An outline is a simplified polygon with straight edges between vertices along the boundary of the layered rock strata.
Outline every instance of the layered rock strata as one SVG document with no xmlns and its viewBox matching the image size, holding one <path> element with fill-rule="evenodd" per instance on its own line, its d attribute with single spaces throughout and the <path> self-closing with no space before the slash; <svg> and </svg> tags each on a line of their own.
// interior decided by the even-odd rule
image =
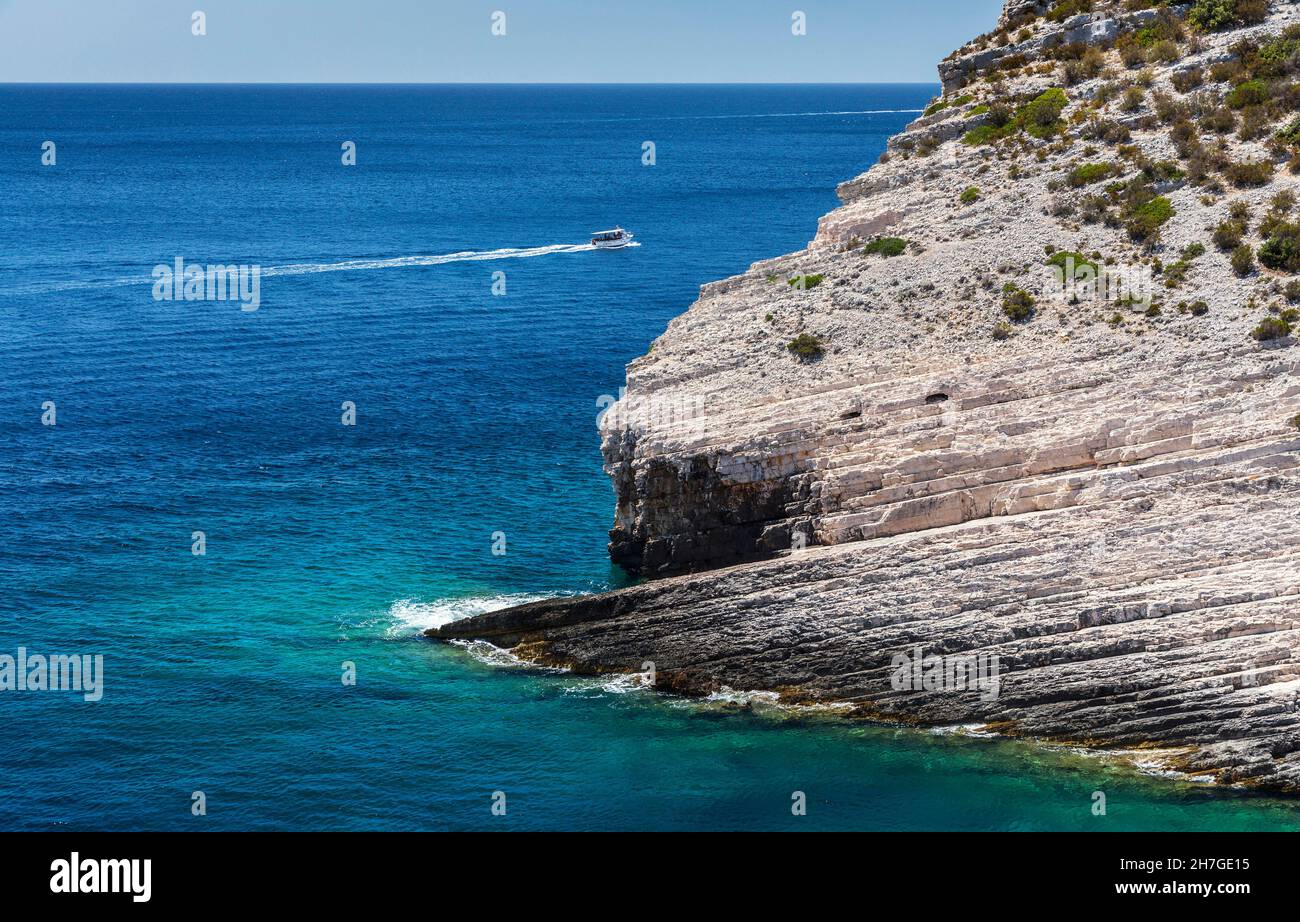
<svg viewBox="0 0 1300 922">
<path fill-rule="evenodd" d="M 1300 73 L 1300 35 L 1286 62 L 1260 75 L 1257 63 L 1300 19 L 1294 3 L 1274 1 L 1263 19 L 1199 28 L 1187 5 L 1165 13 L 1133 3 L 1009 3 L 998 29 L 944 62 L 945 96 L 895 140 L 878 166 L 839 188 L 843 206 L 823 218 L 810 247 L 711 286 L 628 371 L 627 395 L 602 421 L 603 451 L 619 497 L 610 554 L 630 570 L 660 579 L 603 596 L 557 599 L 472 618 L 429 633 L 436 639 L 485 638 L 533 660 L 589 672 L 652 670 L 658 688 L 696 695 L 727 688 L 778 691 L 787 702 L 840 705 L 856 716 L 924 725 L 982 724 L 1002 733 L 1112 750 L 1148 750 L 1162 763 L 1218 781 L 1300 791 L 1300 354 L 1288 332 L 1300 286 L 1276 250 L 1295 220 L 1297 177 L 1285 167 L 1286 102 L 1236 103 L 1251 79 L 1281 100 Z M 909 686 L 902 661 L 997 663 L 996 687 Z M 1078 265 L 1130 280 L 1120 295 L 1079 284 Z M 1033 103 L 1063 89 L 1064 107 L 1039 126 Z M 1241 184 L 1235 165 L 1268 162 L 1268 175 Z M 1220 227 L 1244 223 L 1236 246 L 1221 248 Z M 1241 246 L 1273 264 L 1242 264 Z"/>
</svg>

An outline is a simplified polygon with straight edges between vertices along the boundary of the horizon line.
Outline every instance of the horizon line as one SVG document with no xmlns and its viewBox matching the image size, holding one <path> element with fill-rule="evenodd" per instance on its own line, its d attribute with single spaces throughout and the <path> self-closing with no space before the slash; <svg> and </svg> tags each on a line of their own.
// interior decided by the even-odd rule
<svg viewBox="0 0 1300 922">
<path fill-rule="evenodd" d="M 317 86 L 322 87 L 361 87 L 384 86 L 435 87 L 459 86 L 470 87 L 555 87 L 572 86 L 595 87 L 697 87 L 732 86 L 740 87 L 817 86 L 851 87 L 856 86 L 930 86 L 941 85 L 936 81 L 829 81 L 764 82 L 729 81 L 725 82 L 597 82 L 575 81 L 540 82 L 499 82 L 451 81 L 422 82 L 414 81 L 364 81 L 335 83 L 314 81 L 300 82 L 262 81 L 253 82 L 231 81 L 171 82 L 159 81 L 0 81 L 0 87 L 29 87 L 36 86 L 59 87 L 75 86 L 162 87 L 238 86 L 295 87 Z"/>
</svg>

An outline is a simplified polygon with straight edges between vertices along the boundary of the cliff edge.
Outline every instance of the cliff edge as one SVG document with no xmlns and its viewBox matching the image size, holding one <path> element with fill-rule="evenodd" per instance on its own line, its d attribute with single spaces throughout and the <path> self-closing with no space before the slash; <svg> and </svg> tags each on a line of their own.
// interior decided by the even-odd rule
<svg viewBox="0 0 1300 922">
<path fill-rule="evenodd" d="M 1300 356 L 1291 334 L 1300 312 L 1300 11 L 1292 0 L 1200 0 L 1194 3 L 1008 0 L 999 25 L 940 64 L 944 92 L 867 173 L 840 186 L 842 206 L 824 217 L 809 247 L 710 286 L 628 370 L 627 396 L 602 417 L 602 450 L 618 496 L 610 555 L 627 569 L 658 579 L 608 595 L 548 601 L 467 619 L 428 633 L 432 638 L 484 638 L 535 660 L 591 672 L 652 670 L 657 687 L 697 695 L 724 687 L 778 691 L 787 702 L 843 705 L 857 716 L 927 725 L 980 724 L 1002 733 L 1112 750 L 1144 750 L 1163 765 L 1220 781 L 1290 792 L 1300 790 Z M 976 662 L 997 681 L 974 687 L 962 670 Z"/>
</svg>

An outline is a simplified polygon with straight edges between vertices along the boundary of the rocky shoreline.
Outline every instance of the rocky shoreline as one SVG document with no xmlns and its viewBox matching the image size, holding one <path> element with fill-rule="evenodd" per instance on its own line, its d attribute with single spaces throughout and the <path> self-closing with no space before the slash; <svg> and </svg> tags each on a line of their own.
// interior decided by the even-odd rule
<svg viewBox="0 0 1300 922">
<path fill-rule="evenodd" d="M 1288 793 L 1300 792 L 1300 354 L 1290 333 L 1300 299 L 1297 153 L 1300 88 L 1300 13 L 1291 1 L 1240 0 L 1234 19 L 1207 19 L 1204 4 L 1009 0 L 998 27 L 943 62 L 944 96 L 894 140 L 878 166 L 839 188 L 844 205 L 824 218 L 810 247 L 711 286 L 628 371 L 627 395 L 602 419 L 603 454 L 618 497 L 610 556 L 651 581 L 609 594 L 556 599 L 476 616 L 429 632 L 434 639 L 486 639 L 528 660 L 586 673 L 649 672 L 657 689 L 694 696 L 729 688 L 778 693 L 783 702 L 843 706 L 851 717 L 924 726 L 981 724 L 1000 734 L 1115 752 L 1158 751 L 1167 766 L 1203 778 Z M 967 669 L 992 665 L 995 683 L 973 685 Z M 1095 281 L 1112 273 L 1130 280 L 1118 294 Z"/>
</svg>

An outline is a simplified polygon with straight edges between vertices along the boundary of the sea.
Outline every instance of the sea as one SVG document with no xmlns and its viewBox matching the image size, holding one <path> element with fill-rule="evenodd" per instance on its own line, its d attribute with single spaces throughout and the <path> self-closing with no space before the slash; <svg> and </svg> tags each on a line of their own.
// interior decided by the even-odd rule
<svg viewBox="0 0 1300 922">
<path fill-rule="evenodd" d="M 933 85 L 667 86 L 4 86 L 0 91 L 0 680 L 5 657 L 80 656 L 98 691 L 0 686 L 0 830 L 1300 830 L 1298 807 L 1071 751 L 983 737 L 847 723 L 828 713 L 785 710 L 742 689 L 694 702 L 660 694 L 624 677 L 584 678 L 525 667 L 491 646 L 436 646 L 422 629 L 518 602 L 627 585 L 605 553 L 614 497 L 601 465 L 595 417 L 625 382 L 625 367 L 697 298 L 699 286 L 806 245 L 839 183 L 864 172 L 938 91 Z M 164 279 L 181 266 L 244 268 L 258 289 L 183 288 Z M 635 247 L 595 252 L 590 235 L 619 224 L 635 233 Z"/>
</svg>

